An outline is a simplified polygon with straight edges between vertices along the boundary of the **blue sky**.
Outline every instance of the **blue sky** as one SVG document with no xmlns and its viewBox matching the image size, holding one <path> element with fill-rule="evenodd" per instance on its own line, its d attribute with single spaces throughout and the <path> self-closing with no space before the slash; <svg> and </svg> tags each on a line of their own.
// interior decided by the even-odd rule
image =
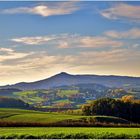
<svg viewBox="0 0 140 140">
<path fill-rule="evenodd" d="M 39 2 L 31 1 L 33 2 L 25 1 L 27 2 L 20 1 L 22 2 L 0 2 L 0 76 L 1 78 L 0 85 L 10 84 L 22 81 L 33 81 L 48 77 L 57 73 L 64 71 L 73 74 L 90 74 L 113 75 L 117 75 L 140 76 L 140 2 L 107 2 L 87 1 L 51 2 Z"/>
</svg>

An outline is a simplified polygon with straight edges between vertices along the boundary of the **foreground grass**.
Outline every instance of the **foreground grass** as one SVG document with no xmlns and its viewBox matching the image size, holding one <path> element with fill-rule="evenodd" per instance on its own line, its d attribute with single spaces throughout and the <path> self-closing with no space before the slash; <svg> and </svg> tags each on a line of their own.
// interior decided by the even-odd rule
<svg viewBox="0 0 140 140">
<path fill-rule="evenodd" d="M 75 127 L 77 128 L 71 127 L 34 127 L 36 128 L 30 127 L 21 127 L 17 128 L 11 127 L 12 128 L 7 128 L 3 127 L 5 128 L 0 128 L 0 138 L 38 138 L 140 138 L 140 128 L 104 128 L 80 127 Z"/>
</svg>

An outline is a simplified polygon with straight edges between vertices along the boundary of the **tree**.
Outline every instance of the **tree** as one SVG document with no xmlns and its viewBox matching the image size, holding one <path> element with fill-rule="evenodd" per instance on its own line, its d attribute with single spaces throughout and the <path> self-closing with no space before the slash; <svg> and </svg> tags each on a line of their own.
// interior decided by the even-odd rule
<svg viewBox="0 0 140 140">
<path fill-rule="evenodd" d="M 125 102 L 132 102 L 130 101 L 134 100 L 134 96 L 132 95 L 126 95 L 122 97 L 121 100 Z"/>
<path fill-rule="evenodd" d="M 82 106 L 82 111 L 84 115 L 91 115 L 90 104 L 86 104 Z"/>
<path fill-rule="evenodd" d="M 103 98 L 102 99 L 98 99 L 87 105 L 85 105 L 82 107 L 82 111 L 84 115 L 99 115 L 114 116 L 126 119 L 131 121 L 140 122 L 140 103 L 132 102 L 125 102 L 121 100 L 117 99 Z"/>
</svg>

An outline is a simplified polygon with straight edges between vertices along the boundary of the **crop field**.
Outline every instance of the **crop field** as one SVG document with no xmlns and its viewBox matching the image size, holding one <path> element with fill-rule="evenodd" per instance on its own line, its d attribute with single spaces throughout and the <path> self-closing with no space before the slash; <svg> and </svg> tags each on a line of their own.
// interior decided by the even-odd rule
<svg viewBox="0 0 140 140">
<path fill-rule="evenodd" d="M 105 128 L 83 127 L 34 127 L 36 128 L 30 127 L 23 127 L 13 128 L 15 127 L 8 128 L 2 127 L 4 128 L 0 128 L 0 138 L 140 138 L 140 128 Z"/>
</svg>

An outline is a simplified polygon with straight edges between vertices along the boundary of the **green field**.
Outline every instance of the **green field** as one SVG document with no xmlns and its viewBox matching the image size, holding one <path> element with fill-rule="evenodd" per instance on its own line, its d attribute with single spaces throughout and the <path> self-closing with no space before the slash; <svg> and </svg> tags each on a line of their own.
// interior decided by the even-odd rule
<svg viewBox="0 0 140 140">
<path fill-rule="evenodd" d="M 80 119 L 81 117 L 82 116 L 74 115 L 68 115 L 56 113 L 48 113 L 36 111 L 25 110 L 17 109 L 0 109 L 0 121 L 4 121 L 21 122 L 33 122 L 44 123 L 48 123 L 61 121 L 69 119 Z"/>
<path fill-rule="evenodd" d="M 54 123 L 63 122 L 68 120 L 72 120 L 74 122 L 79 122 L 81 123 L 84 119 L 85 123 L 89 123 L 89 120 L 92 121 L 94 120 L 95 122 L 97 121 L 109 123 L 112 122 L 123 123 L 127 123 L 127 121 L 119 118 L 107 116 L 90 116 L 74 115 L 70 115 L 59 113 L 49 113 L 28 110 L 1 108 L 0 111 L 0 124 L 2 124 L 6 122 L 7 124 L 14 123 L 18 123 L 22 125 L 23 126 L 24 123 L 30 123 L 27 125 L 31 127 L 1 127 L 0 128 L 0 139 L 10 139 L 17 138 L 22 139 L 22 138 L 26 139 L 35 138 L 41 139 L 42 138 L 50 138 L 48 139 L 55 138 L 61 139 L 61 138 L 65 139 L 72 138 L 70 139 L 77 138 L 106 138 L 140 138 L 140 128 L 125 128 L 95 127 L 61 127 L 61 123 L 60 123 L 60 127 L 37 127 L 39 125 L 35 125 L 33 126 L 37 126 L 32 128 L 33 124 L 37 123 L 44 124 Z M 47 126 L 49 125 L 44 125 Z"/>
<path fill-rule="evenodd" d="M 30 90 L 26 91 L 14 92 L 12 95 L 17 98 L 18 98 L 31 105 L 38 106 L 38 104 L 42 104 L 40 105 L 44 107 L 47 106 L 45 107 L 52 106 L 53 108 L 53 105 L 57 104 L 57 107 L 59 103 L 66 103 L 64 104 L 70 103 L 68 104 L 72 103 L 74 103 L 67 98 L 71 96 L 72 95 L 74 95 L 80 92 L 77 90 Z M 51 103 L 51 105 L 42 105 L 45 103 L 50 101 Z"/>
<path fill-rule="evenodd" d="M 11 127 L 13 128 L 0 128 L 0 138 L 140 138 L 140 129 L 138 128 L 94 128 L 80 127 L 76 128 L 72 127 L 58 127 L 54 128 L 50 127 L 44 127 L 40 128 L 38 127 L 34 128 L 30 127 L 21 127 L 17 128 Z"/>
<path fill-rule="evenodd" d="M 35 127 L 37 128 L 29 127 L 21 127 L 17 128 L 11 127 L 11 128 L 9 127 L 7 128 L 3 127 L 5 128 L 0 128 L 0 135 L 5 134 L 13 134 L 11 133 L 18 134 L 32 134 L 37 135 L 44 134 L 61 133 L 65 133 L 67 134 L 72 133 L 70 134 L 79 133 L 87 133 L 85 134 L 94 133 L 106 133 L 106 132 L 118 134 L 132 134 L 130 135 L 140 134 L 140 128 L 102 128 L 96 127 L 98 128 L 86 127 L 77 127 L 79 128 L 71 127 Z"/>
<path fill-rule="evenodd" d="M 30 110 L 15 109 L 11 109 L 5 108 L 7 109 L 1 108 L 0 111 L 0 122 L 2 125 L 2 122 L 20 122 L 25 123 L 23 122 L 32 123 L 42 123 L 40 124 L 46 123 L 44 124 L 54 123 L 63 122 L 68 120 L 80 122 L 84 121 L 85 123 L 91 121 L 97 121 L 111 123 L 109 122 L 120 123 L 127 123 L 129 122 L 125 120 L 120 118 L 108 116 L 91 116 L 75 115 L 71 115 L 54 112 L 53 113 L 45 112 L 34 111 Z"/>
<path fill-rule="evenodd" d="M 60 96 L 63 96 L 61 97 L 65 96 L 69 97 L 71 95 L 78 94 L 79 93 L 78 90 L 59 90 L 57 94 Z"/>
</svg>

